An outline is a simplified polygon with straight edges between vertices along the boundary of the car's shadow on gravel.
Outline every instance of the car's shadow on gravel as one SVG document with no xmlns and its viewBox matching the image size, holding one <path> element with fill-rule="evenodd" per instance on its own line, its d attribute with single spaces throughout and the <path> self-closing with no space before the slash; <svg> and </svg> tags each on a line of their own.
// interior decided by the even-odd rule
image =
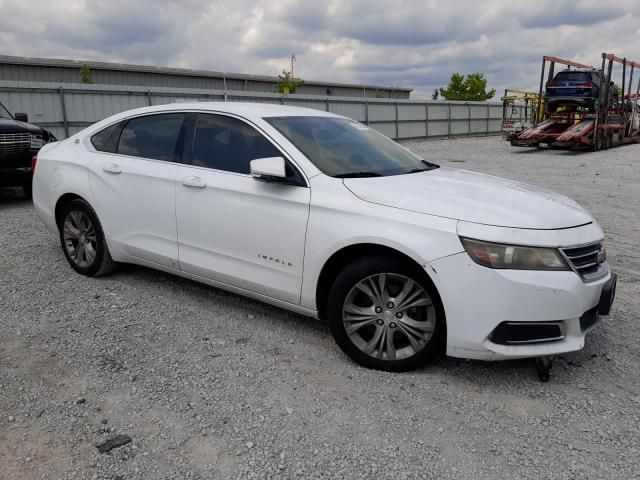
<svg viewBox="0 0 640 480">
<path fill-rule="evenodd" d="M 514 147 L 511 152 L 512 153 L 519 155 L 527 155 L 537 153 L 541 150 L 545 150 L 544 149 L 535 147 L 517 147 L 517 149 Z"/>
<path fill-rule="evenodd" d="M 293 337 L 310 348 L 330 348 L 331 342 L 322 340 L 318 345 L 318 339 L 330 339 L 331 335 L 327 323 L 294 313 L 227 291 L 175 275 L 137 265 L 125 264 L 107 278 L 127 286 L 145 286 L 152 291 L 181 298 L 181 302 L 197 305 L 205 311 L 213 307 L 242 314 L 247 322 L 266 323 L 268 328 L 279 327 L 286 331 L 290 330 Z M 468 360 L 442 356 L 431 363 L 408 374 L 424 377 L 445 384 L 474 386 L 478 389 L 516 389 L 533 385 L 543 385 L 538 376 L 534 359 L 495 361 Z M 605 334 L 595 330 L 584 350 L 556 357 L 551 372 L 550 384 L 558 383 L 571 384 L 583 382 L 579 374 L 583 366 L 588 366 L 605 356 L 610 349 Z M 361 370 L 347 356 L 339 352 L 337 361 L 344 363 L 343 369 Z M 335 353 L 340 350 L 335 345 Z"/>
<path fill-rule="evenodd" d="M 118 269 L 109 278 L 119 277 L 127 283 L 134 282 L 138 284 L 142 280 L 159 288 L 165 288 L 182 293 L 186 297 L 197 301 L 205 306 L 209 303 L 221 304 L 224 308 L 235 309 L 240 309 L 249 314 L 255 313 L 255 320 L 265 316 L 271 321 L 278 321 L 311 329 L 316 332 L 324 332 L 329 334 L 329 329 L 325 322 L 292 312 L 228 291 L 177 275 L 133 264 L 120 264 Z"/>
<path fill-rule="evenodd" d="M 426 375 L 441 375 L 445 382 L 476 385 L 493 389 L 497 386 L 509 388 L 531 384 L 543 385 L 537 373 L 536 362 L 534 358 L 498 361 L 487 361 L 460 359 L 451 357 L 441 357 L 435 363 L 424 367 L 416 372 Z M 549 385 L 560 384 L 574 386 L 589 383 L 594 371 L 611 368 L 612 357 L 611 352 L 616 349 L 606 330 L 606 325 L 602 325 L 589 333 L 583 349 L 578 351 L 553 356 Z"/>
<path fill-rule="evenodd" d="M 553 155 L 568 156 L 580 156 L 593 152 L 589 149 L 577 150 L 566 150 L 558 148 L 539 147 L 514 147 L 511 151 L 512 154 L 519 155 L 527 155 L 534 154 L 542 152 L 548 153 L 552 153 Z"/>
</svg>

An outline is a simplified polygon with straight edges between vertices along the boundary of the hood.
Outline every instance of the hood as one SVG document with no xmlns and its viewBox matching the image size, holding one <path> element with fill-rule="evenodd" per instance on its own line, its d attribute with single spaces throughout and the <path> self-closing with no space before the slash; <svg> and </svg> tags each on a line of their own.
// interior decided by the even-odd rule
<svg viewBox="0 0 640 480">
<path fill-rule="evenodd" d="M 34 125 L 22 122 L 17 121 L 12 119 L 0 118 L 0 133 L 23 133 L 42 134 L 44 130 L 41 128 Z"/>
<path fill-rule="evenodd" d="M 351 192 L 364 201 L 401 209 L 475 223 L 505 227 L 533 229 L 561 229 L 587 224 L 593 221 L 589 213 L 568 197 L 540 188 L 515 181 L 469 171 L 446 168 L 441 168 L 434 170 L 411 174 L 382 177 L 344 179 L 344 184 Z"/>
</svg>

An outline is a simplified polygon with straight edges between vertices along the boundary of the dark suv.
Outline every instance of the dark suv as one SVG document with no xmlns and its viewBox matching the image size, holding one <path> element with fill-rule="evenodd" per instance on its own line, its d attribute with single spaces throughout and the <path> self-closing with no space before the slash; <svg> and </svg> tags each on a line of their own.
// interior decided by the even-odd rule
<svg viewBox="0 0 640 480">
<path fill-rule="evenodd" d="M 57 139 L 49 131 L 28 123 L 28 118 L 26 114 L 16 113 L 14 118 L 0 102 L 0 187 L 22 187 L 26 196 L 31 199 L 32 191 L 32 158 L 43 145 Z"/>
<path fill-rule="evenodd" d="M 546 85 L 545 100 L 548 106 L 549 111 L 554 112 L 560 106 L 580 106 L 588 108 L 591 111 L 595 111 L 596 102 L 600 94 L 600 86 L 603 85 L 603 77 L 602 72 L 595 70 L 565 70 L 560 72 Z"/>
</svg>

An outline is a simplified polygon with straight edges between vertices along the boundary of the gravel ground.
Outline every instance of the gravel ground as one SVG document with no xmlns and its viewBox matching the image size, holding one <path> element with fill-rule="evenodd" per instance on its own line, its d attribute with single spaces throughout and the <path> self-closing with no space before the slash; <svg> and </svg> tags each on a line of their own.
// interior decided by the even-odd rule
<svg viewBox="0 0 640 480">
<path fill-rule="evenodd" d="M 640 307 L 640 223 L 640 144 L 586 154 L 512 148 L 496 137 L 408 143 L 413 149 L 442 164 L 514 178 L 565 193 L 589 208 L 606 230 L 611 263 L 620 275 L 618 298 L 611 316 L 589 336 L 585 350 L 557 358 L 550 383 L 539 383 L 531 361 L 488 363 L 445 359 L 413 373 L 395 374 L 365 370 L 353 364 L 340 352 L 324 325 L 238 296 L 152 270 L 128 265 L 107 278 L 85 279 L 68 268 L 55 236 L 46 231 L 18 190 L 0 190 L 0 473 L 6 479 L 134 479 L 287 478 L 636 479 L 640 454 L 640 334 L 637 324 Z M 117 435 L 125 444 L 103 454 L 95 446 Z"/>
</svg>

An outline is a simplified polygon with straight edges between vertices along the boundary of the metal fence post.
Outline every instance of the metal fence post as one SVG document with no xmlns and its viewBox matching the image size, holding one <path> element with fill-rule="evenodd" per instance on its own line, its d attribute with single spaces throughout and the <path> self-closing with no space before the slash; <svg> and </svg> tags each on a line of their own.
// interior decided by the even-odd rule
<svg viewBox="0 0 640 480">
<path fill-rule="evenodd" d="M 486 132 L 487 136 L 489 134 L 490 122 L 490 107 L 491 106 L 487 105 L 487 109 L 486 128 Z"/>
<path fill-rule="evenodd" d="M 369 102 L 367 101 L 365 101 L 365 124 L 368 125 L 369 123 Z"/>
<path fill-rule="evenodd" d="M 147 94 L 148 105 L 151 106 L 152 106 L 152 95 L 150 90 L 147 90 L 146 94 Z"/>
<path fill-rule="evenodd" d="M 429 135 L 429 105 L 426 101 L 425 103 L 425 139 L 428 139 Z"/>
<path fill-rule="evenodd" d="M 329 112 L 330 110 L 329 99 L 330 98 L 326 97 L 325 102 L 326 102 L 325 107 L 326 111 Z"/>
<path fill-rule="evenodd" d="M 223 95 L 224 102 L 227 102 L 227 89 L 226 80 L 226 76 L 223 75 L 224 93 L 224 97 Z"/>
<path fill-rule="evenodd" d="M 467 104 L 468 108 L 468 136 L 471 136 L 471 106 L 468 102 Z"/>
<path fill-rule="evenodd" d="M 449 102 L 447 105 L 447 127 L 448 129 L 447 138 L 450 138 L 451 134 L 451 105 Z"/>
<path fill-rule="evenodd" d="M 66 106 L 64 92 L 62 85 L 59 88 L 59 92 L 61 104 L 65 134 L 66 137 L 69 137 L 69 129 L 67 115 L 66 110 Z"/>
<path fill-rule="evenodd" d="M 399 110 L 398 102 L 395 102 L 395 140 L 399 140 L 399 114 L 398 110 Z"/>
</svg>

